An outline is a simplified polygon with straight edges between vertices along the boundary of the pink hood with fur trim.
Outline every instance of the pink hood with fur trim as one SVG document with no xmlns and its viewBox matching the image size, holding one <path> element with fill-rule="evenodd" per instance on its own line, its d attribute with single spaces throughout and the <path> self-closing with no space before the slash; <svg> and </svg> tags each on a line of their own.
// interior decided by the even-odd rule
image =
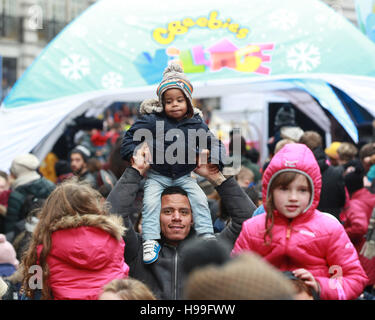
<svg viewBox="0 0 375 320">
<path fill-rule="evenodd" d="M 113 215 L 108 216 L 87 214 L 83 215 L 65 216 L 49 227 L 52 232 L 51 241 L 51 248 L 47 257 L 47 261 L 49 268 L 49 283 L 55 300 L 96 300 L 101 292 L 104 285 L 115 279 L 121 279 L 127 277 L 130 269 L 124 260 L 124 254 L 125 244 L 122 238 L 125 229 L 120 218 Z M 37 246 L 38 257 L 40 256 L 43 246 Z"/>
<path fill-rule="evenodd" d="M 287 144 L 274 156 L 263 175 L 262 186 L 263 203 L 265 203 L 268 197 L 268 188 L 271 184 L 272 180 L 279 174 L 286 171 L 293 171 L 305 175 L 312 186 L 312 195 L 310 203 L 305 213 L 310 213 L 314 211 L 319 204 L 322 180 L 319 166 L 311 150 L 302 144 Z"/>
<path fill-rule="evenodd" d="M 368 280 L 361 265 L 356 251 L 340 222 L 332 215 L 320 212 L 316 208 L 319 202 L 321 187 L 321 176 L 319 167 L 311 150 L 301 144 L 286 144 L 273 158 L 266 170 L 263 177 L 263 200 L 266 201 L 268 194 L 268 187 L 277 174 L 286 171 L 294 171 L 305 175 L 312 185 L 312 195 L 310 203 L 304 213 L 291 220 L 275 211 L 274 220 L 274 225 L 272 229 L 272 242 L 267 246 L 264 241 L 266 213 L 259 215 L 244 222 L 243 227 L 232 252 L 236 253 L 247 250 L 256 252 L 262 256 L 270 263 L 282 271 L 292 270 L 303 268 L 309 271 L 319 283 L 321 291 L 321 299 L 356 299 L 362 292 Z"/>
</svg>

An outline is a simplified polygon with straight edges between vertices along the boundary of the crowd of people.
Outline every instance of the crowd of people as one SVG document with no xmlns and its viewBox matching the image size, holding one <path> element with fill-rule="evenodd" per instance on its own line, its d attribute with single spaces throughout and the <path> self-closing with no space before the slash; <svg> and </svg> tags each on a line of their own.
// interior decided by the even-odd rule
<svg viewBox="0 0 375 320">
<path fill-rule="evenodd" d="M 258 150 L 247 147 L 245 138 L 240 136 L 241 154 L 241 168 L 231 175 L 224 175 L 225 168 L 230 166 L 228 159 L 235 154 L 236 136 L 232 134 L 228 149 L 211 133 L 200 111 L 194 107 L 192 97 L 193 87 L 179 65 L 171 63 L 167 68 L 157 89 L 157 99 L 143 101 L 138 117 L 126 106 L 112 114 L 107 114 L 105 127 L 76 131 L 66 159 L 61 159 L 51 151 L 41 163 L 32 153 L 19 155 L 12 161 L 9 173 L 0 172 L 0 299 L 9 300 L 49 299 L 64 300 L 172 300 L 190 299 L 283 300 L 375 300 L 375 143 L 367 143 L 360 147 L 350 142 L 335 141 L 325 149 L 320 133 L 313 131 L 305 131 L 296 124 L 294 110 L 288 105 L 281 107 L 276 116 L 274 137 L 268 143 L 270 157 L 265 163 L 260 163 Z M 191 146 L 190 130 L 205 132 L 207 139 Z M 139 139 L 139 131 L 151 133 L 150 139 Z M 162 123 L 163 144 L 158 140 Z"/>
</svg>

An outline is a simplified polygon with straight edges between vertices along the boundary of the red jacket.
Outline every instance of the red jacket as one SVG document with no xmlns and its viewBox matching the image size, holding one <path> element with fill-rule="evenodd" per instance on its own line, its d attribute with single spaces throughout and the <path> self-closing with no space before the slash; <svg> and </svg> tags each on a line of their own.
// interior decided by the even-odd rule
<svg viewBox="0 0 375 320">
<path fill-rule="evenodd" d="M 0 193 L 0 204 L 5 206 L 6 208 L 8 205 L 8 201 L 11 191 L 11 189 L 1 192 Z"/>
<path fill-rule="evenodd" d="M 47 258 L 47 263 L 49 267 L 49 283 L 55 300 L 96 300 L 98 297 L 104 285 L 115 279 L 120 279 L 128 276 L 129 267 L 124 260 L 124 252 L 125 244 L 122 238 L 122 234 L 124 229 L 120 220 L 113 216 L 88 215 L 64 217 L 50 228 L 53 230 L 51 238 L 51 248 Z M 37 249 L 39 258 L 43 246 L 39 245 Z"/>
<path fill-rule="evenodd" d="M 348 235 L 355 247 L 359 255 L 359 258 L 364 269 L 369 278 L 368 286 L 375 284 L 375 258 L 370 260 L 361 255 L 360 252 L 365 242 L 365 236 L 367 232 L 370 218 L 374 207 L 375 207 L 375 194 L 370 193 L 365 187 L 353 193 L 347 207 L 342 212 L 340 216 L 341 221 L 344 223 L 344 227 Z"/>
<path fill-rule="evenodd" d="M 279 173 L 283 171 L 293 171 L 304 174 L 313 185 L 311 202 L 305 211 L 291 221 L 276 211 L 274 213 L 274 225 L 272 229 L 272 242 L 269 246 L 264 244 L 265 224 L 266 213 L 259 215 L 246 221 L 233 249 L 233 254 L 247 249 L 258 253 L 274 266 L 283 271 L 303 268 L 311 272 L 320 285 L 321 291 L 320 295 L 321 299 L 355 299 L 361 294 L 368 280 L 358 258 L 357 253 L 340 222 L 332 215 L 320 212 L 316 208 L 320 200 L 321 180 L 320 170 L 313 154 L 304 144 L 287 144 L 272 159 L 263 176 L 263 202 L 268 198 L 268 186 L 271 180 Z"/>
</svg>

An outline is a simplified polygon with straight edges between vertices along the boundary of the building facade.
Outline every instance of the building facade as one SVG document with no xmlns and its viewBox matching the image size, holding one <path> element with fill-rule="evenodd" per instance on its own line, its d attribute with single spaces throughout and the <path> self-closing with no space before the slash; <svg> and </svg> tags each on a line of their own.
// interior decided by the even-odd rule
<svg viewBox="0 0 375 320">
<path fill-rule="evenodd" d="M 2 92 L 1 97 L 4 98 L 14 83 L 34 60 L 48 43 L 71 21 L 97 0 L 0 0 L 0 56 L 2 60 L 1 66 L 2 76 Z"/>
</svg>

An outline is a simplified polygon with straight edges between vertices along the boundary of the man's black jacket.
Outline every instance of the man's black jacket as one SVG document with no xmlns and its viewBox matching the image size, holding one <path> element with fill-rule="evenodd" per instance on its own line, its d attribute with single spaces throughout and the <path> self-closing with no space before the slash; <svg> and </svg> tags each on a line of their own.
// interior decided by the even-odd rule
<svg viewBox="0 0 375 320">
<path fill-rule="evenodd" d="M 127 168 L 124 173 L 111 192 L 107 200 L 111 206 L 111 213 L 116 213 L 123 217 L 125 224 L 128 229 L 124 237 L 125 245 L 125 260 L 130 268 L 129 276 L 142 281 L 151 289 L 158 299 L 169 300 L 174 300 L 183 299 L 183 287 L 186 276 L 183 271 L 181 254 L 181 250 L 189 239 L 196 235 L 193 229 L 185 240 L 181 241 L 177 247 L 169 245 L 162 239 L 160 253 L 157 261 L 149 265 L 143 264 L 143 253 L 142 238 L 140 234 L 136 233 L 130 221 L 129 214 L 137 192 L 139 188 L 142 177 L 136 169 L 132 168 Z M 216 188 L 225 206 L 231 217 L 231 222 L 219 233 L 215 235 L 219 241 L 226 241 L 232 248 L 241 230 L 243 222 L 251 217 L 253 212 L 256 208 L 252 202 L 237 183 L 232 176 Z"/>
</svg>

